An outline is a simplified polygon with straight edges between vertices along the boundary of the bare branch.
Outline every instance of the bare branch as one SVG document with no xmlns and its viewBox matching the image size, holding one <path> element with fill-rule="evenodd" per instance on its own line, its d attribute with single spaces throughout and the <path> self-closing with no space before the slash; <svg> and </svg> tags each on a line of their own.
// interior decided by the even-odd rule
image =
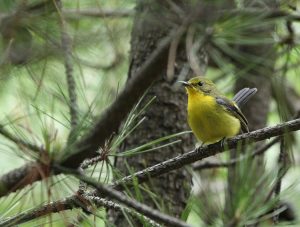
<svg viewBox="0 0 300 227">
<path fill-rule="evenodd" d="M 277 18 L 280 19 L 284 19 L 288 21 L 300 21 L 300 17 L 299 14 L 295 13 L 290 13 L 290 12 L 278 9 L 267 10 L 255 7 L 251 8 L 235 9 L 234 10 L 226 11 L 223 10 L 224 13 L 231 13 L 231 14 L 236 16 L 241 15 L 258 16 L 264 16 L 264 18 L 273 19 Z"/>
<path fill-rule="evenodd" d="M 60 17 L 61 37 L 61 44 L 63 52 L 64 58 L 64 63 L 66 76 L 68 91 L 70 101 L 69 104 L 70 113 L 71 121 L 71 131 L 69 137 L 69 141 L 70 143 L 70 139 L 75 139 L 71 137 L 74 135 L 74 131 L 77 125 L 78 121 L 78 106 L 77 102 L 76 83 L 73 73 L 72 51 L 72 41 L 67 31 L 66 22 L 64 17 L 61 13 L 61 7 L 58 8 L 58 9 Z"/>
<path fill-rule="evenodd" d="M 262 154 L 275 144 L 280 141 L 280 137 L 277 137 L 270 142 L 260 147 L 252 153 L 249 155 L 244 155 L 240 157 L 235 159 L 231 159 L 230 161 L 226 162 L 205 162 L 197 163 L 193 165 L 193 169 L 196 170 L 208 169 L 215 168 L 226 168 L 234 165 L 238 162 L 240 162 L 245 159 L 251 157 L 253 158 L 258 155 Z"/>
<path fill-rule="evenodd" d="M 142 215 L 134 210 L 130 209 L 126 207 L 113 202 L 106 199 L 102 198 L 96 196 L 84 195 L 85 200 L 86 199 L 97 206 L 98 207 L 103 207 L 110 208 L 116 210 L 123 210 L 128 213 L 138 218 L 145 219 L 152 225 L 150 226 L 158 227 L 162 226 L 160 225 L 151 219 L 150 219 L 147 217 Z"/>
<path fill-rule="evenodd" d="M 214 155 L 226 151 L 220 146 L 219 142 L 205 147 L 198 148 L 194 150 L 179 156 L 170 159 L 125 177 L 117 181 L 111 185 L 114 189 L 123 190 L 123 188 L 130 185 L 135 177 L 140 184 L 146 181 L 150 178 L 155 177 L 180 168 L 185 165 L 190 164 L 194 162 Z M 226 140 L 225 147 L 232 149 L 237 147 L 238 143 L 246 142 L 252 142 L 261 141 L 275 136 L 279 136 L 290 132 L 300 130 L 300 120 L 299 118 L 272 127 L 268 127 L 261 129 L 248 133 L 239 135 L 233 138 Z M 22 167 L 14 170 L 4 175 L 0 178 L 0 182 L 2 186 L 0 193 L 0 197 L 8 194 L 22 188 L 27 185 L 23 185 L 18 186 L 20 181 L 22 180 L 24 176 L 31 176 L 31 167 L 34 163 L 26 167 Z M 41 180 L 41 176 L 38 176 L 30 181 L 31 184 L 35 181 Z M 59 174 L 59 172 L 55 172 L 54 174 Z"/>
<path fill-rule="evenodd" d="M 78 197 L 75 195 L 63 199 L 40 206 L 34 209 L 29 210 L 12 217 L 6 219 L 0 222 L 0 226 L 4 226 L 8 227 L 13 226 L 20 224 L 51 214 L 59 212 L 76 208 L 82 208 L 82 203 L 78 203 Z M 146 219 L 152 226 L 156 227 L 160 227 L 161 225 L 137 212 L 136 211 L 125 206 L 120 205 L 109 200 L 95 196 L 87 195 L 82 194 L 83 198 L 84 199 L 90 202 L 90 204 L 96 205 L 98 207 L 102 207 L 111 208 L 117 210 L 123 210 L 128 213 L 136 217 Z M 94 212 L 91 207 L 90 212 Z"/>
<path fill-rule="evenodd" d="M 278 170 L 276 182 L 274 190 L 274 195 L 278 197 L 277 199 L 279 200 L 279 195 L 280 195 L 282 179 L 286 173 L 289 167 L 288 163 L 288 159 L 289 157 L 286 148 L 285 144 L 286 142 L 284 136 L 282 136 L 280 142 L 280 151 L 278 161 L 279 168 Z M 273 216 L 273 222 L 275 225 L 278 224 L 279 213 L 277 213 L 277 214 Z M 275 206 L 274 211 L 278 210 L 280 208 L 281 204 L 277 204 L 279 205 Z"/>
<path fill-rule="evenodd" d="M 59 166 L 55 166 L 55 168 L 62 172 L 66 174 L 71 174 L 87 184 L 95 188 L 96 189 L 98 194 L 101 194 L 101 196 L 106 196 L 126 205 L 131 208 L 144 215 L 167 226 L 182 227 L 188 227 L 189 225 L 182 221 L 178 219 L 163 213 L 160 211 L 154 209 L 133 199 L 128 197 L 122 193 L 112 188 L 102 184 L 96 181 L 92 178 L 81 174 L 74 170 Z"/>
<path fill-rule="evenodd" d="M 24 147 L 38 153 L 45 152 L 45 150 L 41 147 L 39 147 L 35 145 L 21 139 L 16 137 L 16 136 L 10 133 L 9 131 L 5 130 L 3 125 L 0 125 L 0 134 L 2 135 L 6 138 L 10 140 L 20 147 Z"/>
<path fill-rule="evenodd" d="M 74 200 L 77 198 L 74 196 L 65 199 L 49 203 L 41 206 L 37 208 L 33 209 L 17 214 L 17 215 L 10 218 L 4 220 L 0 222 L 0 226 L 6 227 L 15 226 L 18 224 L 26 222 L 35 219 L 39 218 L 48 214 L 55 213 L 66 210 L 80 207 L 78 203 Z"/>
<path fill-rule="evenodd" d="M 101 18 L 119 18 L 130 17 L 134 15 L 134 10 L 130 9 L 65 9 L 62 11 L 66 18 L 69 19 L 81 19 L 82 17 Z"/>
<path fill-rule="evenodd" d="M 119 190 L 132 184 L 133 178 L 141 184 L 149 179 L 180 168 L 185 165 L 190 164 L 196 161 L 221 153 L 225 151 L 224 147 L 231 149 L 236 148 L 240 143 L 261 141 L 272 137 L 282 135 L 290 132 L 300 130 L 300 118 L 271 127 L 267 127 L 248 133 L 242 134 L 227 140 L 223 148 L 220 143 L 213 144 L 203 147 L 197 148 L 194 150 L 189 152 L 170 159 L 152 166 L 116 181 L 112 186 Z"/>
<path fill-rule="evenodd" d="M 1 184 L 0 191 L 0 197 L 4 196 L 10 193 L 18 190 L 24 188 L 24 187 L 42 179 L 45 178 L 49 177 L 50 173 L 49 168 L 49 166 L 43 164 L 38 162 L 30 162 L 1 176 L 0 181 L 0 186 Z"/>
<path fill-rule="evenodd" d="M 139 213 L 149 218 L 162 223 L 167 226 L 182 227 L 189 227 L 189 225 L 182 221 L 178 219 L 168 215 L 164 214 L 160 211 L 151 208 L 133 199 L 129 198 L 125 195 L 120 192 L 113 189 L 107 186 L 101 184 L 97 182 L 92 178 L 84 176 L 73 170 L 58 166 L 55 167 L 66 174 L 71 174 L 75 176 L 83 182 L 95 188 L 99 194 L 103 196 L 107 196 L 120 202 L 135 210 Z M 0 226 L 13 226 L 17 224 L 23 223 L 30 220 L 47 215 L 47 214 L 59 212 L 65 210 L 72 209 L 76 207 L 81 207 L 86 209 L 86 203 L 81 201 L 86 199 L 83 197 L 79 199 L 78 195 L 74 195 L 62 200 L 56 201 L 42 206 L 22 213 L 1 222 Z M 103 205 L 103 201 L 98 200 L 101 205 Z M 86 198 L 92 198 L 90 195 Z"/>
</svg>

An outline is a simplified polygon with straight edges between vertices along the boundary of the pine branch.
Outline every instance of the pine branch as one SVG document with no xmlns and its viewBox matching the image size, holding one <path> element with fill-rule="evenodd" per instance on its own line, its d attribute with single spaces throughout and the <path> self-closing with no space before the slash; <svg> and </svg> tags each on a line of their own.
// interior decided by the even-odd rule
<svg viewBox="0 0 300 227">
<path fill-rule="evenodd" d="M 71 174 L 87 184 L 95 188 L 101 196 L 106 196 L 126 205 L 127 206 L 133 209 L 137 212 L 151 219 L 164 224 L 167 226 L 182 227 L 190 227 L 186 223 L 178 219 L 168 215 L 164 214 L 160 211 L 151 208 L 133 199 L 129 198 L 125 195 L 120 192 L 102 184 L 96 182 L 93 178 L 82 175 L 76 171 L 62 167 L 56 165 L 56 168 L 63 172 L 67 174 Z M 90 199 L 95 197 L 87 195 L 87 196 L 78 199 L 78 195 L 73 195 L 62 200 L 56 201 L 22 213 L 15 216 L 7 219 L 1 222 L 0 226 L 11 226 L 23 223 L 36 218 L 44 216 L 48 214 L 70 209 L 77 207 L 83 207 L 83 204 L 87 204 L 87 202 L 81 200 L 85 199 L 85 197 Z M 104 206 L 103 201 L 98 200 L 98 205 Z M 87 207 L 84 205 L 84 209 L 89 212 Z"/>
<path fill-rule="evenodd" d="M 283 135 L 290 132 L 300 130 L 300 118 L 285 122 L 272 127 L 267 127 L 248 133 L 242 134 L 227 140 L 222 148 L 220 143 L 213 144 L 203 147 L 197 148 L 194 150 L 189 152 L 170 159 L 152 166 L 116 181 L 112 186 L 117 189 L 120 190 L 132 184 L 133 180 L 137 181 L 141 184 L 149 179 L 166 173 L 180 168 L 186 165 L 205 158 L 221 153 L 225 151 L 224 147 L 231 149 L 237 148 L 238 144 L 255 142 L 264 140 L 273 137 Z"/>
<path fill-rule="evenodd" d="M 169 36 L 161 41 L 155 51 L 150 55 L 145 63 L 137 73 L 127 84 L 127 85 L 115 101 L 102 115 L 95 124 L 94 128 L 73 147 L 69 146 L 60 153 L 67 153 L 66 150 L 74 149 L 74 152 L 62 162 L 65 166 L 77 168 L 83 161 L 83 160 L 92 158 L 97 155 L 96 151 L 105 145 L 105 143 L 118 128 L 121 123 L 126 117 L 134 105 L 139 99 L 150 85 L 157 79 L 160 74 L 160 71 L 166 63 L 169 44 L 174 36 L 178 33 L 174 30 Z M 40 163 L 38 162 L 25 164 L 24 166 L 17 168 L 3 175 L 0 179 L 0 197 L 20 189 L 27 185 L 18 183 L 32 174 L 32 166 L 40 165 Z M 39 176 L 29 182 L 30 184 L 41 179 L 42 175 L 38 175 Z M 185 27 L 179 29 L 180 33 Z"/>
<path fill-rule="evenodd" d="M 125 206 L 120 205 L 109 200 L 95 196 L 85 195 L 84 197 L 93 204 L 94 204 L 98 207 L 103 207 L 116 210 L 119 211 L 123 210 L 124 211 L 127 213 L 131 214 L 133 216 L 138 218 L 147 220 L 151 226 L 158 227 L 162 226 L 161 225 L 145 216 L 142 215 L 134 210 L 129 208 Z"/>
<path fill-rule="evenodd" d="M 104 145 L 106 140 L 117 130 L 122 121 L 126 118 L 127 114 L 132 108 L 139 98 L 152 83 L 160 74 L 160 70 L 166 65 L 169 45 L 173 38 L 187 29 L 193 18 L 188 18 L 179 29 L 174 29 L 169 36 L 161 41 L 155 51 L 150 55 L 145 63 L 132 79 L 128 81 L 127 85 L 115 101 L 102 115 L 96 123 L 94 128 L 77 143 L 73 146 L 65 147 L 67 148 L 60 153 L 64 154 L 71 150 L 74 152 L 61 161 L 61 165 L 72 168 L 77 168 L 84 159 L 96 156 L 96 150 Z M 169 160 L 155 166 L 149 168 L 146 172 L 142 171 L 137 173 L 138 179 L 142 182 L 147 179 L 146 173 L 149 171 L 150 177 L 156 176 L 181 167 L 185 165 L 193 162 L 221 152 L 221 148 L 215 144 L 207 148 L 196 150 L 175 158 Z M 27 176 L 31 174 L 30 168 L 26 168 L 30 164 L 14 170 L 4 175 L 0 179 L 1 188 L 0 197 L 22 188 L 27 185 L 17 186 L 22 178 L 16 177 L 15 182 L 11 176 Z M 266 127 L 266 136 L 264 136 L 265 131 L 261 131 L 254 140 L 262 140 L 268 137 L 279 135 L 284 133 L 283 128 L 270 134 Z M 249 134 L 246 134 L 227 141 L 233 148 L 239 140 L 246 140 L 247 137 L 242 137 Z M 296 125 L 279 125 L 278 127 L 287 127 L 289 131 L 298 130 Z M 41 175 L 30 182 L 31 183 L 41 179 Z M 131 182 L 132 177 L 128 177 L 127 182 Z M 256 136 L 250 133 L 249 136 Z M 34 165 L 40 165 L 38 162 Z M 292 123 L 288 121 L 286 124 Z M 9 182 L 5 181 L 9 178 Z M 203 11 L 206 10 L 204 6 Z M 293 123 L 297 121 L 296 119 Z"/>
<path fill-rule="evenodd" d="M 164 174 L 182 167 L 185 165 L 195 162 L 195 161 L 203 159 L 225 151 L 218 143 L 204 147 L 198 148 L 185 154 L 181 155 L 140 171 L 133 174 L 125 177 L 113 183 L 108 189 L 109 191 L 112 187 L 117 190 L 123 190 L 127 187 L 130 186 L 133 179 L 136 179 L 139 184 L 145 182 L 151 178 Z M 267 139 L 271 137 L 283 135 L 293 131 L 296 131 L 300 129 L 300 120 L 299 118 L 272 127 L 268 127 L 261 129 L 248 133 L 239 135 L 226 141 L 225 146 L 231 149 L 236 148 L 239 143 L 246 142 L 252 142 L 259 141 Z M 63 200 L 54 202 L 50 204 L 42 206 L 31 211 L 34 213 L 38 213 L 44 211 L 41 216 L 56 212 L 56 208 L 53 208 L 52 204 L 56 204 L 60 209 L 60 211 L 71 209 L 77 207 L 81 207 L 78 202 L 76 206 L 74 203 L 77 199 L 78 195 L 73 195 Z M 28 217 L 34 217 L 26 211 L 23 221 L 28 220 Z M 277 139 L 276 137 L 273 141 L 265 146 L 271 146 Z M 257 155 L 258 151 L 263 151 L 263 148 L 253 152 Z M 64 201 L 68 201 L 72 204 L 67 204 L 66 206 L 62 206 L 67 202 Z M 97 190 L 91 194 L 98 194 Z M 5 195 L 2 192 L 1 196 Z M 0 181 L 1 182 L 3 176 Z M 60 206 L 59 204 L 63 204 Z"/>
<path fill-rule="evenodd" d="M 39 218 L 43 217 L 47 215 L 67 210 L 78 208 L 83 208 L 82 202 L 78 202 L 79 200 L 77 194 L 63 199 L 45 204 L 35 208 L 18 214 L 12 217 L 6 219 L 0 222 L 0 227 L 3 226 L 8 227 L 17 225 Z M 82 194 L 82 198 L 80 200 L 86 200 L 88 204 L 93 205 L 97 207 L 104 207 L 113 209 L 118 210 L 123 210 L 133 216 L 146 219 L 152 226 L 158 227 L 162 226 L 152 220 L 146 217 L 137 212 L 136 211 L 125 206 L 120 205 L 109 200 L 95 196 L 88 195 Z M 92 208 L 85 207 L 83 210 L 86 211 L 87 208 L 88 212 L 92 212 Z"/>
<path fill-rule="evenodd" d="M 71 40 L 65 29 L 65 26 L 63 26 L 62 31 L 62 46 L 64 54 L 65 60 L 65 70 L 68 88 L 68 90 L 70 101 L 69 106 L 70 110 L 71 122 L 71 130 L 73 130 L 76 128 L 78 120 L 77 112 L 78 108 L 77 104 L 76 83 L 73 74 L 73 72 L 71 46 Z"/>
<path fill-rule="evenodd" d="M 275 144 L 279 142 L 280 141 L 280 137 L 277 137 L 270 142 L 260 147 L 255 151 L 249 155 L 244 155 L 238 158 L 232 159 L 230 161 L 224 162 L 203 162 L 197 163 L 193 165 L 193 169 L 198 171 L 203 169 L 222 168 L 226 168 L 235 165 L 235 164 L 244 160 L 251 157 L 252 158 L 256 157 L 255 156 L 263 154 L 266 151 Z"/>
<path fill-rule="evenodd" d="M 78 203 L 75 201 L 77 201 L 75 196 L 73 196 L 65 199 L 49 203 L 41 206 L 37 208 L 33 209 L 20 213 L 15 216 L 6 219 L 1 221 L 0 223 L 0 227 L 6 227 L 15 226 L 22 223 L 33 220 L 52 213 L 56 213 L 62 211 L 80 207 Z"/>
<path fill-rule="evenodd" d="M 92 178 L 79 174 L 78 173 L 78 172 L 71 169 L 63 168 L 65 167 L 56 166 L 60 171 L 66 174 L 71 174 L 87 184 L 95 188 L 96 189 L 98 194 L 101 194 L 101 196 L 106 196 L 112 199 L 114 199 L 123 204 L 133 209 L 149 218 L 166 225 L 166 226 L 183 227 L 188 227 L 189 225 L 182 221 L 169 215 L 165 214 L 164 214 L 160 211 L 154 209 L 133 199 L 128 197 L 122 193 L 112 188 L 97 182 Z"/>
<path fill-rule="evenodd" d="M 182 24 L 182 25 L 171 31 L 170 34 L 159 42 L 156 49 L 152 52 L 138 72 L 128 82 L 126 86 L 115 101 L 107 109 L 99 118 L 99 119 L 95 124 L 94 128 L 73 146 L 68 146 L 60 153 L 62 154 L 71 153 L 67 151 L 73 150 L 72 154 L 68 156 L 62 161 L 62 165 L 73 168 L 77 168 L 85 159 L 93 158 L 97 155 L 96 151 L 101 147 L 103 147 L 105 143 L 118 129 L 120 125 L 135 104 L 148 88 L 159 76 L 166 65 L 169 45 L 172 40 L 188 28 L 193 18 L 188 17 Z M 0 179 L 0 197 L 20 189 L 26 186 L 26 184 L 18 184 L 21 180 L 23 183 L 23 178 L 31 175 L 32 167 L 33 166 L 41 165 L 38 161 L 34 163 L 29 163 L 19 168 L 13 170 L 3 175 Z M 43 174 L 41 173 L 29 182 L 30 184 L 41 179 Z"/>
<path fill-rule="evenodd" d="M 179 156 L 170 159 L 125 177 L 117 181 L 111 185 L 114 189 L 122 190 L 131 184 L 135 177 L 140 184 L 146 181 L 150 178 L 158 176 L 180 168 L 184 166 L 225 151 L 218 143 L 207 146 L 199 148 Z M 225 146 L 230 149 L 237 148 L 238 143 L 247 142 L 255 142 L 264 140 L 273 137 L 282 135 L 290 132 L 300 130 L 300 118 L 270 127 L 268 127 L 244 134 L 239 135 L 226 141 Z M 2 186 L 0 192 L 0 197 L 4 196 L 26 186 L 23 184 L 19 185 L 19 183 L 24 177 L 31 176 L 32 167 L 35 163 L 32 163 L 11 171 L 3 175 L 0 179 L 0 183 Z M 31 179 L 30 183 L 41 180 L 41 176 L 39 174 L 35 179 Z M 56 172 L 52 174 L 60 174 Z"/>
</svg>

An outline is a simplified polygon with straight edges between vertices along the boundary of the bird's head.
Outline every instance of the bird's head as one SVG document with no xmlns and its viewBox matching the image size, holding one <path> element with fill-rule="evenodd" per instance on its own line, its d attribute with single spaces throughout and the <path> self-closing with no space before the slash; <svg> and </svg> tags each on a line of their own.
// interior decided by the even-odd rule
<svg viewBox="0 0 300 227">
<path fill-rule="evenodd" d="M 197 76 L 199 77 L 195 77 L 186 82 L 187 81 L 177 81 L 184 85 L 186 89 L 188 94 L 194 94 L 201 93 L 205 95 L 209 95 L 217 92 L 217 89 L 214 83 L 210 80 L 203 77 Z"/>
</svg>

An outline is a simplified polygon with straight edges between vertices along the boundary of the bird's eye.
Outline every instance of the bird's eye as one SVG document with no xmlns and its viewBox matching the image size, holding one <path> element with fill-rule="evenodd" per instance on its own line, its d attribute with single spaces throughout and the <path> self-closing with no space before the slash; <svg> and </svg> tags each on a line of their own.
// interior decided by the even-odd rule
<svg viewBox="0 0 300 227">
<path fill-rule="evenodd" d="M 203 82 L 199 81 L 198 84 L 199 86 L 203 86 Z"/>
</svg>

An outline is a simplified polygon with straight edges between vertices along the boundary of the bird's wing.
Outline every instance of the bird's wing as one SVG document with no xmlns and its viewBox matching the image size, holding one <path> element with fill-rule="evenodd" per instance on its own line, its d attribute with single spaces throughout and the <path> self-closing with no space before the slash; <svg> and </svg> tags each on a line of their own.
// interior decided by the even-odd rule
<svg viewBox="0 0 300 227">
<path fill-rule="evenodd" d="M 249 132 L 248 126 L 248 122 L 246 118 L 243 114 L 239 108 L 236 104 L 225 97 L 219 97 L 221 96 L 217 97 L 216 96 L 216 100 L 217 104 L 221 105 L 226 111 L 235 117 L 240 120 L 241 124 L 241 128 L 243 132 Z"/>
<path fill-rule="evenodd" d="M 257 91 L 257 89 L 255 88 L 244 88 L 240 90 L 233 98 L 233 100 L 238 106 L 239 107 L 243 106 Z"/>
</svg>

